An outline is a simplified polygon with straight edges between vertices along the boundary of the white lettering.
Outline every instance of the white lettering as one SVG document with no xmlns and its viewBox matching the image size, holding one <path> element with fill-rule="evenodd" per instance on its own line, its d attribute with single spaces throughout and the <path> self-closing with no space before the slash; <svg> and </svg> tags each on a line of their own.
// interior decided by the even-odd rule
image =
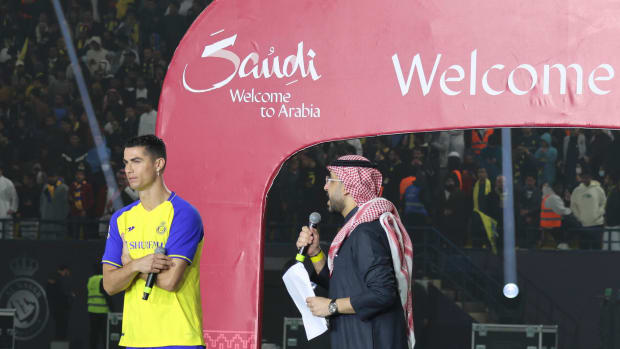
<svg viewBox="0 0 620 349">
<path fill-rule="evenodd" d="M 550 67 L 549 65 L 544 65 L 543 69 L 543 94 L 549 94 L 550 74 L 550 68 L 556 68 L 560 74 L 560 94 L 565 96 L 566 92 L 567 80 L 566 76 L 567 72 L 566 67 L 562 64 L 555 64 Z M 572 64 L 567 67 L 574 69 L 576 74 L 576 94 L 581 95 L 583 91 L 583 70 L 581 66 L 577 64 Z"/>
<path fill-rule="evenodd" d="M 595 81 L 606 81 L 611 80 L 614 76 L 615 72 L 612 66 L 608 64 L 601 64 L 590 73 L 588 81 L 589 88 L 593 92 L 598 95 L 604 95 L 608 94 L 611 90 L 603 90 L 598 87 L 595 83 Z M 607 70 L 607 76 L 603 76 L 595 77 L 596 71 L 601 68 Z"/>
<path fill-rule="evenodd" d="M 410 92 L 413 75 L 417 71 L 420 88 L 423 96 L 429 95 L 433 82 L 441 61 L 442 54 L 437 54 L 432 70 L 428 76 L 424 72 L 420 53 L 413 56 L 410 68 L 406 77 L 397 52 L 391 56 L 396 78 L 402 97 Z M 550 92 L 551 78 L 551 69 L 557 69 L 559 79 L 559 93 L 564 96 L 567 92 L 567 86 L 574 89 L 574 93 L 578 95 L 583 94 L 584 82 L 584 71 L 581 65 L 574 63 L 567 66 L 558 63 L 556 64 L 546 64 L 542 66 L 542 94 L 547 96 Z M 470 54 L 469 77 L 467 77 L 463 65 L 455 64 L 443 69 L 439 81 L 441 92 L 450 96 L 459 95 L 464 89 L 456 89 L 453 83 L 450 88 L 448 82 L 459 82 L 469 78 L 469 94 L 476 95 L 478 82 L 477 49 L 473 49 Z M 530 93 L 538 83 L 538 72 L 532 64 L 519 64 L 509 72 L 507 78 L 503 74 L 503 78 L 495 81 L 507 81 L 507 89 L 513 94 L 520 96 Z M 588 78 L 588 87 L 596 95 L 606 95 L 612 91 L 601 87 L 599 81 L 611 81 L 615 75 L 615 69 L 609 64 L 603 63 L 592 70 Z M 482 75 L 482 86 L 485 93 L 492 96 L 496 96 L 506 92 L 506 88 L 500 90 L 492 88 L 489 83 L 489 74 L 494 70 L 505 70 L 505 64 L 492 64 Z M 517 86 L 515 75 L 519 69 L 527 71 L 531 80 L 529 87 L 522 89 L 526 86 Z M 574 84 L 567 79 L 567 68 L 572 68 L 575 73 Z M 456 76 L 452 75 L 451 71 L 456 71 Z"/>
<path fill-rule="evenodd" d="M 537 73 L 533 66 L 526 64 L 521 64 L 511 71 L 508 78 L 508 84 L 510 91 L 517 95 L 524 95 L 534 88 L 537 82 Z M 525 91 L 518 89 L 514 81 L 514 74 L 518 69 L 524 69 L 528 71 L 532 80 L 531 85 L 529 89 Z"/>
<path fill-rule="evenodd" d="M 290 92 L 263 92 L 257 91 L 253 88 L 247 92 L 245 89 L 240 90 L 235 88 L 235 90 L 231 89 L 229 91 L 232 102 L 243 103 L 289 103 L 292 96 Z"/>
<path fill-rule="evenodd" d="M 258 68 L 256 65 L 258 61 L 259 58 L 257 53 L 254 52 L 250 54 L 241 62 L 241 64 L 239 68 L 239 76 L 242 78 L 252 75 L 256 78 L 258 74 Z M 246 66 L 249 61 L 251 61 L 254 65 L 251 70 L 250 72 L 246 72 Z"/>
<path fill-rule="evenodd" d="M 484 91 L 488 93 L 490 95 L 498 95 L 504 92 L 505 90 L 498 91 L 491 88 L 488 83 L 488 73 L 493 69 L 502 70 L 505 66 L 501 64 L 495 64 L 485 72 L 482 79 L 482 83 Z"/>
<path fill-rule="evenodd" d="M 189 86 L 186 79 L 186 72 L 188 65 L 186 64 L 183 71 L 182 79 L 184 88 L 189 91 L 195 93 L 204 93 L 224 86 L 232 80 L 236 74 L 239 67 L 240 61 L 239 57 L 231 51 L 225 50 L 225 48 L 234 45 L 237 35 L 235 35 L 220 41 L 214 44 L 205 46 L 201 58 L 214 57 L 226 59 L 233 63 L 235 67 L 234 72 L 227 78 L 219 82 L 213 84 L 212 87 L 205 89 L 195 89 Z"/>
<path fill-rule="evenodd" d="M 470 95 L 474 95 L 476 94 L 476 90 L 477 68 L 477 50 L 473 50 L 471 54 L 470 63 Z"/>
<path fill-rule="evenodd" d="M 451 65 L 447 70 L 442 73 L 440 80 L 440 86 L 443 92 L 448 95 L 452 96 L 460 94 L 462 90 L 454 91 L 447 87 L 446 82 L 458 81 L 462 81 L 465 75 L 464 69 L 458 65 Z M 452 69 L 458 72 L 458 77 L 454 77 L 446 78 L 447 71 Z"/>
<path fill-rule="evenodd" d="M 322 77 L 317 71 L 314 62 L 316 56 L 316 52 L 310 48 L 304 56 L 304 45 L 303 41 L 299 42 L 296 53 L 285 58 L 281 65 L 279 56 L 272 56 L 275 51 L 275 47 L 271 47 L 268 55 L 259 62 L 261 56 L 256 52 L 251 52 L 242 60 L 234 53 L 225 48 L 234 46 L 237 36 L 236 34 L 232 36 L 210 45 L 205 45 L 201 58 L 223 58 L 234 64 L 234 71 L 225 79 L 219 82 L 213 83 L 211 87 L 203 89 L 191 87 L 187 81 L 187 73 L 188 63 L 184 68 L 182 76 L 182 80 L 184 88 L 189 91 L 195 93 L 204 93 L 224 86 L 231 82 L 235 77 L 244 78 L 251 76 L 255 79 L 275 77 L 279 79 L 292 77 L 297 73 L 303 78 L 310 77 L 314 82 Z M 306 65 L 306 56 L 310 58 Z"/>
<path fill-rule="evenodd" d="M 410 70 L 408 75 L 407 82 L 405 83 L 403 74 L 401 66 L 397 54 L 392 55 L 392 59 L 401 92 L 404 97 L 409 91 L 410 85 L 414 70 L 417 68 L 419 80 L 423 95 L 427 95 L 429 92 L 432 85 L 432 82 L 441 58 L 441 54 L 437 54 L 434 66 L 428 81 L 425 77 L 423 68 L 421 62 L 420 55 L 418 54 L 413 58 Z"/>
</svg>

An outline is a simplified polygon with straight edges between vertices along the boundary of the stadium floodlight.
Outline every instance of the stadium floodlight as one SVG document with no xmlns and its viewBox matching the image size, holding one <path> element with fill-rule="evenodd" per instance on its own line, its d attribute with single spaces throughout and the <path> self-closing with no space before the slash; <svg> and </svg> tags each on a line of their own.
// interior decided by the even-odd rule
<svg viewBox="0 0 620 349">
<path fill-rule="evenodd" d="M 517 297 L 519 293 L 519 289 L 517 285 L 514 283 L 507 283 L 504 287 L 503 289 L 503 293 L 506 298 L 512 299 Z"/>
</svg>

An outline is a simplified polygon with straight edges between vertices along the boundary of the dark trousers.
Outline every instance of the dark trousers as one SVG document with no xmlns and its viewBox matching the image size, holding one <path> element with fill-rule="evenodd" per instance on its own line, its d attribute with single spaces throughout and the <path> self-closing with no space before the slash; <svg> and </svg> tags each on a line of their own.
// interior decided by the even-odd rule
<svg viewBox="0 0 620 349">
<path fill-rule="evenodd" d="M 96 349 L 100 347 L 103 349 L 105 349 L 106 333 L 107 323 L 107 313 L 102 314 L 90 313 L 89 312 L 90 335 L 89 337 L 90 349 Z"/>
<path fill-rule="evenodd" d="M 69 314 L 68 310 L 62 310 L 52 312 L 52 316 L 54 320 L 55 324 L 55 330 L 54 339 L 62 341 L 68 339 L 68 322 Z"/>
<path fill-rule="evenodd" d="M 598 226 L 584 227 L 579 231 L 580 237 L 580 249 L 589 249 L 600 250 L 602 247 L 602 235 L 605 228 L 601 225 Z"/>
</svg>

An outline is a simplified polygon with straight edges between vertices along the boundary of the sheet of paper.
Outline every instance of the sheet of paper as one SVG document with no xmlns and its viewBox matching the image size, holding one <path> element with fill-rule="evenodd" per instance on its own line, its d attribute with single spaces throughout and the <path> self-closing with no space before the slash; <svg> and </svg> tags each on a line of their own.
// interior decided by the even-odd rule
<svg viewBox="0 0 620 349">
<path fill-rule="evenodd" d="M 325 318 L 314 316 L 306 305 L 306 298 L 315 296 L 315 294 L 308 274 L 302 263 L 296 263 L 286 271 L 282 278 L 289 294 L 293 300 L 301 314 L 308 341 L 318 336 L 327 331 L 327 322 Z"/>
</svg>

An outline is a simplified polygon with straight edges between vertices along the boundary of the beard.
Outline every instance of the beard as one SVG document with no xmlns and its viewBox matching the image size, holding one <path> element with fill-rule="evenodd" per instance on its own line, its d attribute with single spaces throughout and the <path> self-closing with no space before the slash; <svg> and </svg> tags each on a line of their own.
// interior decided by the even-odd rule
<svg viewBox="0 0 620 349">
<path fill-rule="evenodd" d="M 330 197 L 329 196 L 327 205 L 328 207 L 328 211 L 332 213 L 341 213 L 344 209 L 345 205 L 344 200 L 342 197 L 338 198 L 339 197 Z"/>
</svg>

